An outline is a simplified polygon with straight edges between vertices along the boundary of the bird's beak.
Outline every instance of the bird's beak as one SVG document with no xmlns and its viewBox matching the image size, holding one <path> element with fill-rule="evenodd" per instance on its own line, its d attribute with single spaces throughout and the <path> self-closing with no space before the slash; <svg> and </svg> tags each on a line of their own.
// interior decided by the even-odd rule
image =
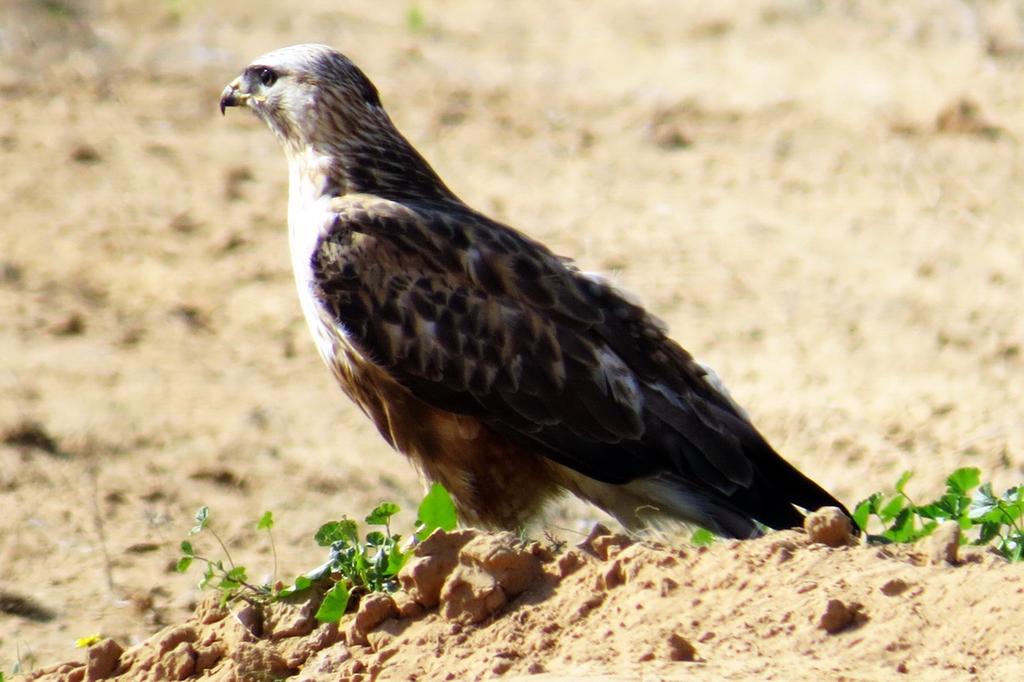
<svg viewBox="0 0 1024 682">
<path fill-rule="evenodd" d="M 220 100 L 220 109 L 223 116 L 227 107 L 241 106 L 245 105 L 250 96 L 249 94 L 240 90 L 241 84 L 241 76 L 226 86 L 222 93 Z"/>
</svg>

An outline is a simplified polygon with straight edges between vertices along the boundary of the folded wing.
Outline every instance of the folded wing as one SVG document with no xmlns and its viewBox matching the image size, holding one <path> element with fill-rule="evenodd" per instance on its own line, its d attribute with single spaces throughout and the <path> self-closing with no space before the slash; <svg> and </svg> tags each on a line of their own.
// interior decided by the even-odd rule
<svg viewBox="0 0 1024 682">
<path fill-rule="evenodd" d="M 802 517 L 792 504 L 810 508 L 839 503 L 776 454 L 726 394 L 708 382 L 705 370 L 668 337 L 659 322 L 601 280 L 586 276 L 542 245 L 459 204 L 399 203 L 351 195 L 336 201 L 337 220 L 313 253 L 314 294 L 325 316 L 367 357 L 424 402 L 447 411 L 473 416 L 506 436 L 536 445 L 538 453 L 602 483 L 623 484 L 649 477 L 676 483 L 683 491 L 699 490 L 705 505 L 780 528 L 799 524 Z"/>
</svg>

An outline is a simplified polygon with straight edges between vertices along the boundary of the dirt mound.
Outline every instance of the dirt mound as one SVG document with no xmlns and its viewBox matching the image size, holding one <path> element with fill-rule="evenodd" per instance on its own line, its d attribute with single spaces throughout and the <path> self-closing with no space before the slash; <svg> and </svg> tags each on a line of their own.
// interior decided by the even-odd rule
<svg viewBox="0 0 1024 682">
<path fill-rule="evenodd" d="M 216 595 L 207 597 L 187 622 L 169 627 L 127 651 L 111 639 L 91 646 L 82 662 L 60 664 L 31 675 L 28 680 L 182 680 L 194 675 L 213 680 L 270 680 L 287 676 L 299 680 L 472 680 L 521 675 L 575 676 L 593 673 L 631 678 L 654 674 L 664 679 L 719 679 L 736 675 L 756 675 L 759 679 L 886 678 L 902 672 L 923 680 L 975 675 L 984 680 L 1012 675 L 1024 648 L 1013 624 L 1024 607 L 1024 576 L 988 550 L 966 550 L 952 562 L 928 557 L 925 548 L 855 546 L 846 538 L 837 548 L 814 542 L 808 533 L 788 530 L 755 541 L 682 549 L 633 540 L 599 527 L 578 547 L 560 552 L 504 534 L 486 534 L 470 530 L 436 534 L 420 545 L 401 575 L 402 591 L 363 597 L 356 611 L 337 624 L 321 625 L 313 618 L 321 594 L 316 590 L 267 607 L 222 608 Z M 950 618 L 972 593 L 971 616 Z M 968 592 L 967 586 L 984 581 L 985 595 Z"/>
</svg>

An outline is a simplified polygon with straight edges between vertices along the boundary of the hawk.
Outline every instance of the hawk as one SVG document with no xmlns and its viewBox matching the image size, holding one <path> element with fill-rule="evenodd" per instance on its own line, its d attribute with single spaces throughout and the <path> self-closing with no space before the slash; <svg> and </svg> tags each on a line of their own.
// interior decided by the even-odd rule
<svg viewBox="0 0 1024 682">
<path fill-rule="evenodd" d="M 427 478 L 447 487 L 463 520 L 486 527 L 517 529 L 560 492 L 569 491 L 601 508 L 632 529 L 663 519 L 695 523 L 722 535 L 745 539 L 760 534 L 758 523 L 775 529 L 801 525 L 804 510 L 843 505 L 776 453 L 710 371 L 670 338 L 661 322 L 603 278 L 583 272 L 539 242 L 463 204 L 392 123 L 372 82 L 346 56 L 323 44 L 285 47 L 257 58 L 223 90 L 219 107 L 246 107 L 267 124 L 283 146 L 289 169 L 288 227 L 292 261 L 301 307 L 319 351 L 345 393 L 365 412 L 391 447 L 405 454 Z"/>
</svg>

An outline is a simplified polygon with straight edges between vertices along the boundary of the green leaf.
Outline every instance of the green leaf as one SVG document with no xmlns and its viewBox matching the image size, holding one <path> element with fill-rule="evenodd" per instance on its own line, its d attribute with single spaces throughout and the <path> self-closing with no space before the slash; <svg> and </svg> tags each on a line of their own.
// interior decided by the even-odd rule
<svg viewBox="0 0 1024 682">
<path fill-rule="evenodd" d="M 346 611 L 350 596 L 350 594 L 344 582 L 337 582 L 324 596 L 324 598 L 315 616 L 319 622 L 327 623 L 338 622 Z"/>
<path fill-rule="evenodd" d="M 972 489 L 979 485 L 980 479 L 980 469 L 972 467 L 964 467 L 956 470 L 948 477 L 946 483 L 948 488 L 952 491 L 960 494 L 965 495 Z"/>
<path fill-rule="evenodd" d="M 203 530 L 207 526 L 209 518 L 209 508 L 206 506 L 202 506 L 197 512 L 194 517 L 196 524 L 189 531 L 190 534 L 197 534 Z"/>
<path fill-rule="evenodd" d="M 939 498 L 931 503 L 916 508 L 917 513 L 921 516 L 926 518 L 943 520 L 960 518 L 961 512 L 961 501 L 965 498 L 955 493 L 947 492 Z"/>
<path fill-rule="evenodd" d="M 868 520 L 871 514 L 876 512 L 881 498 L 881 493 L 876 493 L 856 504 L 854 514 L 854 520 L 860 530 L 866 532 Z"/>
<path fill-rule="evenodd" d="M 192 545 L 189 541 L 185 540 L 180 543 L 180 549 L 183 555 L 187 557 L 193 557 L 195 553 Z"/>
<path fill-rule="evenodd" d="M 978 519 L 987 515 L 998 508 L 999 502 L 992 492 L 991 483 L 985 483 L 975 492 L 971 499 L 968 515 L 972 519 Z"/>
<path fill-rule="evenodd" d="M 897 517 L 904 508 L 907 499 L 901 495 L 896 495 L 878 512 L 884 523 L 887 522 Z"/>
<path fill-rule="evenodd" d="M 998 522 L 985 522 L 981 524 L 978 538 L 974 544 L 986 544 L 999 535 L 999 532 L 1001 527 Z"/>
<path fill-rule="evenodd" d="M 386 537 L 383 532 L 373 531 L 366 535 L 366 544 L 372 547 L 377 547 L 381 546 L 385 543 Z"/>
<path fill-rule="evenodd" d="M 888 530 L 883 533 L 884 536 L 896 542 L 910 542 L 912 537 L 914 521 L 912 513 L 912 508 L 907 507 L 901 510 L 896 516 L 895 520 Z"/>
<path fill-rule="evenodd" d="M 176 565 L 176 571 L 180 573 L 186 573 L 193 561 L 193 556 L 182 556 L 178 561 Z"/>
<path fill-rule="evenodd" d="M 390 518 L 400 511 L 398 505 L 390 502 L 382 502 L 370 512 L 370 514 L 365 518 L 365 522 L 370 525 L 388 525 Z"/>
<path fill-rule="evenodd" d="M 937 521 L 929 521 L 922 526 L 919 530 L 914 533 L 914 542 L 924 537 L 930 536 L 938 526 Z"/>
<path fill-rule="evenodd" d="M 448 531 L 454 530 L 457 525 L 457 513 L 453 502 L 447 490 L 440 483 L 434 483 L 419 505 L 416 538 L 421 541 L 426 539 L 437 529 Z"/>
<path fill-rule="evenodd" d="M 236 566 L 226 572 L 226 579 L 234 581 L 241 582 L 247 580 L 246 570 L 244 566 Z"/>
<path fill-rule="evenodd" d="M 258 521 L 257 524 L 257 530 L 272 530 L 274 523 L 272 511 L 265 511 Z"/>
<path fill-rule="evenodd" d="M 714 533 L 704 528 L 697 528 L 692 534 L 690 540 L 691 545 L 698 546 L 709 546 L 715 543 L 717 539 Z"/>
<path fill-rule="evenodd" d="M 214 577 L 214 568 L 212 563 L 207 563 L 203 576 L 198 585 L 199 589 L 202 590 L 206 588 L 212 581 Z"/>
<path fill-rule="evenodd" d="M 388 561 L 385 571 L 386 575 L 391 576 L 397 575 L 405 564 L 410 554 L 402 550 L 397 542 L 392 545 L 388 554 Z"/>
<path fill-rule="evenodd" d="M 895 490 L 900 493 L 904 493 L 904 490 L 907 483 L 913 475 L 913 471 L 908 470 L 903 472 L 895 485 Z"/>
<path fill-rule="evenodd" d="M 336 542 L 347 542 L 353 544 L 359 543 L 358 533 L 358 529 L 355 521 L 343 518 L 342 520 L 327 523 L 322 525 L 315 534 L 315 539 L 319 546 L 329 547 Z"/>
<path fill-rule="evenodd" d="M 278 591 L 274 596 L 274 599 L 280 600 L 309 588 L 312 584 L 312 580 L 303 575 L 301 575 L 296 577 L 296 578 L 292 585 L 287 586 Z"/>
<path fill-rule="evenodd" d="M 228 593 L 232 592 L 241 586 L 240 582 L 227 578 L 222 578 L 220 582 L 217 586 L 222 592 Z"/>
</svg>

